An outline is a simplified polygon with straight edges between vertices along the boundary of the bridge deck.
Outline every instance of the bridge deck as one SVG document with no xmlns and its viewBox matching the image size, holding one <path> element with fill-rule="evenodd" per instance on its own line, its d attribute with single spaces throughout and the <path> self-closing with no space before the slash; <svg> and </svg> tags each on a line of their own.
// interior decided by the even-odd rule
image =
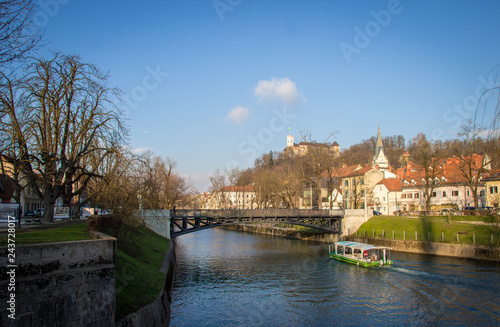
<svg viewBox="0 0 500 327">
<path fill-rule="evenodd" d="M 305 226 L 322 230 L 328 233 L 340 233 L 340 222 L 344 215 L 344 210 L 310 210 L 288 209 L 259 209 L 247 210 L 223 209 L 221 210 L 181 210 L 171 211 L 171 224 L 170 231 L 171 237 L 179 236 L 188 233 L 227 224 L 247 222 L 263 222 L 284 223 Z"/>
</svg>

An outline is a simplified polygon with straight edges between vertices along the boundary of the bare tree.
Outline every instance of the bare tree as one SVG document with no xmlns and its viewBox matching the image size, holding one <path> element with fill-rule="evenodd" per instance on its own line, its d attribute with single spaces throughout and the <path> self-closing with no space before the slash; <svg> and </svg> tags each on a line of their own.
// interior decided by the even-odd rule
<svg viewBox="0 0 500 327">
<path fill-rule="evenodd" d="M 77 56 L 66 56 L 57 54 L 50 60 L 38 59 L 28 67 L 26 76 L 15 82 L 3 75 L 3 89 L 1 93 L 2 131 L 10 131 L 12 142 L 10 146 L 12 156 L 8 158 L 12 164 L 19 166 L 28 183 L 44 201 L 45 214 L 44 221 L 52 221 L 54 204 L 57 198 L 62 196 L 67 205 L 68 199 L 81 193 L 86 184 L 80 182 L 83 175 L 98 177 L 96 166 L 90 168 L 87 164 L 89 155 L 100 156 L 101 162 L 123 142 L 126 131 L 122 124 L 120 114 L 113 103 L 117 91 L 106 86 L 107 76 L 102 74 L 94 65 L 83 63 Z"/>
<path fill-rule="evenodd" d="M 466 125 L 462 126 L 458 136 L 464 139 L 465 146 L 461 151 L 457 149 L 454 153 L 459 157 L 460 161 L 458 167 L 462 176 L 466 181 L 467 186 L 469 187 L 472 193 L 475 207 L 478 208 L 478 188 L 482 185 L 481 176 L 491 169 L 491 163 L 493 159 L 489 157 L 486 153 L 477 153 L 477 144 L 481 135 L 485 130 L 481 127 L 476 125 L 472 120 L 468 120 Z"/>
<path fill-rule="evenodd" d="M 210 177 L 211 184 L 209 189 L 216 208 L 226 208 L 228 204 L 227 199 L 225 195 L 224 188 L 226 185 L 226 176 L 218 170 Z"/>
<path fill-rule="evenodd" d="M 443 174 L 442 166 L 440 166 L 440 158 L 442 158 L 442 150 L 439 145 L 429 141 L 423 133 L 419 133 L 412 141 L 411 146 L 411 150 L 412 160 L 417 164 L 421 166 L 423 170 L 422 179 L 423 177 L 422 186 L 424 191 L 425 205 L 425 210 L 430 210 L 430 203 L 434 190 L 435 186 L 439 184 L 438 178 Z"/>
<path fill-rule="evenodd" d="M 24 58 L 28 54 L 37 47 L 42 37 L 41 29 L 33 22 L 33 17 L 37 8 L 33 1 L 29 0 L 4 0 L 0 2 L 0 67 L 12 61 Z"/>
</svg>

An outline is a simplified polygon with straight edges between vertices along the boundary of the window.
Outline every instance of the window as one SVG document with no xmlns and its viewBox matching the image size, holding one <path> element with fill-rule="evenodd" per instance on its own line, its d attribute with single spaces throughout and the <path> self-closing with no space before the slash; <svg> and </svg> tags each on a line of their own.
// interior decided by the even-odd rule
<svg viewBox="0 0 500 327">
<path fill-rule="evenodd" d="M 467 190 L 467 196 L 470 196 L 470 190 Z"/>
<path fill-rule="evenodd" d="M 444 191 L 442 192 L 443 196 L 444 197 L 448 196 L 447 195 L 446 191 Z"/>
<path fill-rule="evenodd" d="M 498 192 L 498 188 L 497 186 L 493 186 L 491 187 L 490 188 L 490 194 L 497 194 Z"/>
<path fill-rule="evenodd" d="M 361 196 L 364 197 L 365 195 L 365 191 L 363 190 L 361 190 Z"/>
<path fill-rule="evenodd" d="M 344 183 L 345 186 L 349 186 L 349 182 L 347 178 Z"/>
<path fill-rule="evenodd" d="M 360 179 L 360 185 L 364 185 L 364 179 L 362 176 Z"/>
<path fill-rule="evenodd" d="M 419 193 L 414 193 L 414 198 L 419 198 Z"/>
<path fill-rule="evenodd" d="M 414 194 L 411 193 L 407 194 L 408 199 L 409 198 L 412 198 L 414 196 L 412 195 Z"/>
<path fill-rule="evenodd" d="M 483 197 L 484 197 L 485 193 L 485 190 L 481 190 L 480 192 L 480 196 Z"/>
<path fill-rule="evenodd" d="M 431 198 L 432 197 L 436 197 L 437 196 L 436 192 L 432 192 Z"/>
<path fill-rule="evenodd" d="M 401 194 L 401 196 L 402 198 L 406 198 L 406 194 L 402 193 L 404 194 Z"/>
<path fill-rule="evenodd" d="M 459 191 L 452 191 L 452 196 L 458 196 L 459 195 Z"/>
</svg>

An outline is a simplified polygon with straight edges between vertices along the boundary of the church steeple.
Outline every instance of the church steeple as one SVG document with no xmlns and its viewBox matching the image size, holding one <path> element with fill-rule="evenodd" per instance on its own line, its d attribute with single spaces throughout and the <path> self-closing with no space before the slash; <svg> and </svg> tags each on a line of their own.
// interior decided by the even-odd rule
<svg viewBox="0 0 500 327">
<path fill-rule="evenodd" d="M 375 149 L 375 153 L 372 161 L 372 165 L 378 165 L 380 170 L 388 170 L 389 166 L 388 160 L 386 156 L 385 156 L 383 144 L 379 124 L 378 125 L 377 136 L 377 140 Z"/>
</svg>

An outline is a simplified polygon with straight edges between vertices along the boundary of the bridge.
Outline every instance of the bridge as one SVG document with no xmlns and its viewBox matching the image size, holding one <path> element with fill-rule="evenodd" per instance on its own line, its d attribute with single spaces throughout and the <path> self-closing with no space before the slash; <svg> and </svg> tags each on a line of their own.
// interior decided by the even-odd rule
<svg viewBox="0 0 500 327">
<path fill-rule="evenodd" d="M 264 222 L 277 223 L 284 223 L 309 227 L 321 230 L 327 233 L 339 234 L 341 231 L 341 221 L 344 216 L 344 210 L 313 210 L 291 209 L 254 209 L 250 210 L 242 209 L 223 209 L 219 210 L 171 210 L 170 215 L 170 225 L 169 230 L 171 238 L 197 231 L 229 224 L 242 223 L 260 223 Z"/>
</svg>

